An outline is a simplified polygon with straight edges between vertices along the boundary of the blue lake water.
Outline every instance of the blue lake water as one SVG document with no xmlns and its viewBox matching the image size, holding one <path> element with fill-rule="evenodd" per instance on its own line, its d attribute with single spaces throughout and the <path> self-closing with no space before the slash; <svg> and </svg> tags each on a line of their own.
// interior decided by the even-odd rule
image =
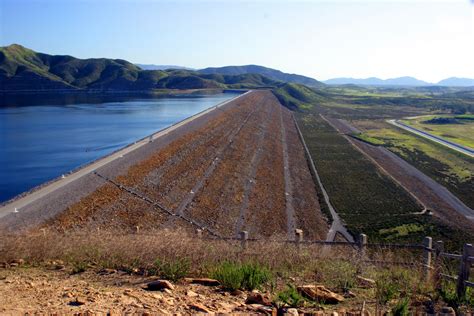
<svg viewBox="0 0 474 316">
<path fill-rule="evenodd" d="M 155 98 L 145 97 L 106 97 L 88 96 L 72 97 L 74 96 L 4 98 L 0 99 L 0 202 L 5 201 L 40 184 L 50 180 L 110 153 L 135 141 L 226 100 L 235 97 L 237 93 L 222 93 L 213 95 L 181 97 Z"/>
</svg>

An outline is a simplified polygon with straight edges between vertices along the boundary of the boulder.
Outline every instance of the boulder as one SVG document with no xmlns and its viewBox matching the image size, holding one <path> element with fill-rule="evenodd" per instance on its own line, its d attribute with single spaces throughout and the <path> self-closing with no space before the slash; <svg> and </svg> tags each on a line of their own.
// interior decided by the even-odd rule
<svg viewBox="0 0 474 316">
<path fill-rule="evenodd" d="M 333 292 L 321 285 L 305 285 L 297 287 L 298 292 L 304 296 L 312 300 L 316 301 L 320 301 L 329 304 L 336 304 L 344 301 L 344 297 L 338 294 Z"/>
<path fill-rule="evenodd" d="M 165 280 L 157 280 L 155 281 L 149 282 L 147 285 L 146 290 L 153 291 L 162 291 L 166 289 L 171 290 L 175 289 L 174 288 L 174 287 L 169 281 Z"/>
<path fill-rule="evenodd" d="M 268 306 L 272 305 L 272 304 L 271 300 L 267 297 L 260 293 L 250 293 L 247 298 L 245 302 L 247 304 L 258 304 L 266 306 Z"/>
</svg>

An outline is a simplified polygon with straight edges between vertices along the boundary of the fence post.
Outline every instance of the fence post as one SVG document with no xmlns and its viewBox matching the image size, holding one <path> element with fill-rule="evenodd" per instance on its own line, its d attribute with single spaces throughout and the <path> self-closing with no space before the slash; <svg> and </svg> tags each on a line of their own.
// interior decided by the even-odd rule
<svg viewBox="0 0 474 316">
<path fill-rule="evenodd" d="M 436 289 L 440 289 L 441 285 L 440 269 L 441 265 L 441 254 L 444 253 L 444 243 L 442 240 L 438 240 L 434 245 L 435 253 L 434 263 L 434 267 L 435 279 L 434 278 Z"/>
<path fill-rule="evenodd" d="M 358 242 L 359 246 L 359 251 L 361 258 L 365 258 L 366 254 L 366 250 L 368 238 L 366 234 L 361 234 L 360 233 Z"/>
<path fill-rule="evenodd" d="M 429 279 L 431 275 L 431 271 L 432 251 L 432 238 L 430 237 L 425 237 L 422 244 L 423 246 L 424 256 L 423 254 L 424 261 L 423 266 L 424 264 L 425 272 L 425 279 Z"/>
<path fill-rule="evenodd" d="M 301 243 L 303 242 L 303 230 L 299 229 L 295 229 L 295 241 L 298 251 L 301 247 Z"/>
<path fill-rule="evenodd" d="M 137 233 L 138 235 L 140 228 L 139 226 L 135 226 L 135 233 Z"/>
<path fill-rule="evenodd" d="M 203 233 L 202 229 L 196 229 L 196 234 L 198 239 L 202 239 Z"/>
<path fill-rule="evenodd" d="M 465 296 L 466 290 L 466 286 L 465 282 L 469 279 L 470 268 L 471 264 L 469 257 L 474 255 L 472 244 L 464 244 L 463 250 L 458 277 L 457 292 L 458 298 L 462 298 Z"/>
<path fill-rule="evenodd" d="M 241 231 L 240 234 L 241 245 L 242 249 L 246 249 L 248 244 L 248 232 L 246 231 Z"/>
</svg>

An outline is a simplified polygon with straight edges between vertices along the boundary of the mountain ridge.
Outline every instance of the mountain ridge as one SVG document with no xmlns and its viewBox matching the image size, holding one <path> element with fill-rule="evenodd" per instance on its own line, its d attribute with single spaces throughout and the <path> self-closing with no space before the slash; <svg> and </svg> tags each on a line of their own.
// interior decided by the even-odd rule
<svg viewBox="0 0 474 316">
<path fill-rule="evenodd" d="M 342 85 L 349 84 L 362 85 L 385 86 L 442 86 L 463 87 L 474 86 L 474 79 L 453 77 L 447 78 L 440 81 L 436 83 L 432 83 L 420 80 L 416 78 L 408 76 L 393 78 L 385 79 L 381 79 L 377 77 L 362 78 L 358 78 L 344 77 L 328 79 L 323 81 L 325 84 L 334 85 Z"/>
<path fill-rule="evenodd" d="M 279 70 L 257 65 L 243 65 L 241 66 L 234 66 L 214 67 L 210 67 L 198 70 L 199 73 L 208 74 L 215 74 L 236 75 L 247 74 L 252 73 L 259 74 L 274 80 L 293 83 L 302 84 L 312 87 L 320 87 L 325 85 L 321 82 L 313 78 L 296 74 L 285 73 Z"/>
<path fill-rule="evenodd" d="M 273 87 L 282 83 L 258 74 L 224 75 L 218 74 L 205 74 L 194 71 L 180 69 L 158 70 L 145 70 L 125 60 L 100 58 L 81 59 L 66 55 L 50 55 L 34 51 L 17 44 L 13 44 L 9 46 L 0 47 L 0 92 L 7 93 L 16 93 L 36 91 L 122 91 L 151 91 L 157 89 L 248 89 L 269 86 Z"/>
</svg>

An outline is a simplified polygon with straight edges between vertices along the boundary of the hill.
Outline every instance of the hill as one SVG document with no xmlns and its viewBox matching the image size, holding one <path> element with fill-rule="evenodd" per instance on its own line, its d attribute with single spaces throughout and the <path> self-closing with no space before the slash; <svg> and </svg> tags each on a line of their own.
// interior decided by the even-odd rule
<svg viewBox="0 0 474 316">
<path fill-rule="evenodd" d="M 438 85 L 447 86 L 474 86 L 474 79 L 466 78 L 451 77 L 451 78 L 444 79 L 437 83 Z"/>
<path fill-rule="evenodd" d="M 374 85 L 397 86 L 423 86 L 430 85 L 430 83 L 416 79 L 416 78 L 406 76 L 406 77 L 393 78 L 384 80 L 379 78 L 373 77 L 368 78 L 364 79 L 346 78 L 338 78 L 330 79 L 323 82 L 327 84 L 342 85 L 348 84 L 363 85 Z"/>
<path fill-rule="evenodd" d="M 206 74 L 238 75 L 247 74 L 259 74 L 274 80 L 293 83 L 303 84 L 312 87 L 319 87 L 324 86 L 324 84 L 312 78 L 300 75 L 294 74 L 290 74 L 282 72 L 278 70 L 261 66 L 255 65 L 246 65 L 244 66 L 236 66 L 216 67 L 212 67 L 198 70 L 199 73 Z"/>
<path fill-rule="evenodd" d="M 274 95 L 278 98 L 279 102 L 286 107 L 292 110 L 302 109 L 309 108 L 315 103 L 319 103 L 327 99 L 327 98 L 321 91 L 317 91 L 305 86 L 300 84 L 291 83 L 287 83 L 274 89 L 273 90 Z"/>
<path fill-rule="evenodd" d="M 75 91 L 79 90 L 94 91 L 151 91 L 155 89 L 193 89 L 238 88 L 273 87 L 280 83 L 273 80 L 257 74 L 223 75 L 205 74 L 189 70 L 145 70 L 127 61 L 119 59 L 96 58 L 90 59 L 80 59 L 70 56 L 49 55 L 37 52 L 16 44 L 5 47 L 0 47 L 0 91 L 6 93 L 16 93 L 38 91 Z"/>
</svg>

